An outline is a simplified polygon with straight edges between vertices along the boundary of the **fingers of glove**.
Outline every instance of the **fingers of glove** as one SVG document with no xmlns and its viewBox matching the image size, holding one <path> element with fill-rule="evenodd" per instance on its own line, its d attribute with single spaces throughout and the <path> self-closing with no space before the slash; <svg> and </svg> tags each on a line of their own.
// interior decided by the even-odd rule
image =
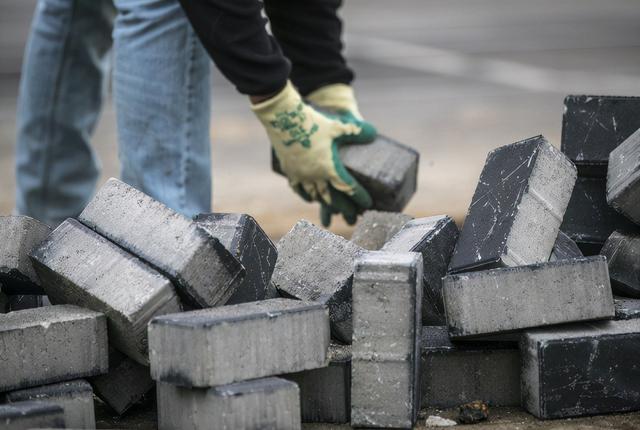
<svg viewBox="0 0 640 430">
<path fill-rule="evenodd" d="M 325 227 L 329 227 L 331 222 L 332 214 L 333 216 L 333 211 L 331 207 L 323 203 L 321 203 L 320 212 L 320 216 L 322 225 Z"/>
<path fill-rule="evenodd" d="M 298 183 L 297 185 L 292 185 L 293 190 L 303 199 L 308 202 L 312 202 L 313 200 L 311 196 L 305 191 L 301 184 Z"/>
<path fill-rule="evenodd" d="M 335 211 L 340 212 L 343 216 L 346 222 L 350 225 L 352 225 L 356 222 L 359 211 L 358 209 L 351 199 L 345 193 L 341 192 L 330 186 L 329 188 L 331 195 L 332 201 L 331 208 Z"/>
<path fill-rule="evenodd" d="M 318 200 L 318 193 L 313 182 L 304 182 L 303 181 L 302 186 L 305 192 L 310 196 L 312 201 Z"/>
<path fill-rule="evenodd" d="M 330 181 L 330 185 L 337 190 L 342 192 L 350 197 L 354 204 L 363 209 L 369 209 L 373 205 L 373 201 L 370 195 L 348 172 L 341 162 L 335 165 L 339 178 L 332 178 Z"/>
<path fill-rule="evenodd" d="M 357 143 L 368 143 L 373 141 L 377 135 L 377 130 L 370 122 L 356 119 L 351 113 L 343 113 L 338 118 L 343 125 L 340 133 L 336 138 L 336 142 L 342 144 Z"/>
<path fill-rule="evenodd" d="M 330 193 L 328 188 L 329 186 L 328 182 L 324 180 L 320 181 L 316 181 L 315 184 L 315 188 L 319 197 L 319 200 L 324 203 L 330 206 L 332 202 Z"/>
</svg>

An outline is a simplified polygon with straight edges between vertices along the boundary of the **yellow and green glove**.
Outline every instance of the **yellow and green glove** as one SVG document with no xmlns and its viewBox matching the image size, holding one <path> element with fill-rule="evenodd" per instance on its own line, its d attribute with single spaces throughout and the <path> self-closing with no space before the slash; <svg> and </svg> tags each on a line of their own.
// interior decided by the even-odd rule
<svg viewBox="0 0 640 430">
<path fill-rule="evenodd" d="M 348 172 L 339 158 L 338 147 L 343 144 L 370 142 L 376 137 L 376 130 L 369 124 L 359 119 L 351 111 L 339 112 L 335 115 L 322 113 L 305 103 L 289 81 L 284 89 L 272 98 L 252 106 L 254 112 L 265 128 L 282 171 L 287 177 L 292 188 L 307 201 L 320 201 L 322 205 L 322 223 L 328 225 L 332 213 L 342 213 L 348 223 L 354 224 L 358 214 L 371 206 L 372 202 L 370 195 Z"/>
</svg>

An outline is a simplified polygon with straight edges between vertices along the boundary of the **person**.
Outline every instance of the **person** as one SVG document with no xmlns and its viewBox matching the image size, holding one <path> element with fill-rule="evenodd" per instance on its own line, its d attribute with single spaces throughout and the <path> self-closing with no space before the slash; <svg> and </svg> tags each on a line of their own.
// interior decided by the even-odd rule
<svg viewBox="0 0 640 430">
<path fill-rule="evenodd" d="M 342 55 L 341 22 L 337 14 L 340 0 L 267 1 L 263 4 L 274 34 L 268 34 L 259 0 L 182 0 L 181 5 L 207 51 L 223 74 L 251 101 L 253 111 L 264 126 L 276 157 L 292 188 L 307 201 L 320 201 L 322 224 L 329 225 L 332 214 L 341 213 L 348 223 L 354 223 L 359 213 L 372 205 L 370 194 L 346 171 L 336 151 L 340 145 L 368 143 L 375 138 L 376 128 L 362 119 L 351 86 L 353 75 Z M 114 86 L 122 180 L 188 216 L 210 211 L 211 179 L 210 174 L 208 64 L 174 0 L 115 0 L 117 15 L 114 28 L 115 52 Z M 54 224 L 80 212 L 93 192 L 98 172 L 96 158 L 88 143 L 102 100 L 106 53 L 108 49 L 109 7 L 103 0 L 40 0 L 27 50 L 19 104 L 17 164 L 18 211 Z"/>
<path fill-rule="evenodd" d="M 99 174 L 99 163 L 90 142 L 108 87 L 110 66 L 113 59 L 113 94 L 116 113 L 121 179 L 187 216 L 211 210 L 210 112 L 210 59 L 200 43 L 177 0 L 38 0 L 25 53 L 18 102 L 16 153 L 16 212 L 34 217 L 55 226 L 68 217 L 76 217 L 92 197 Z"/>
<path fill-rule="evenodd" d="M 239 92 L 248 96 L 252 104 L 252 109 L 265 128 L 275 155 L 292 188 L 306 200 L 321 202 L 321 222 L 328 227 L 332 214 L 341 213 L 349 224 L 355 223 L 358 214 L 372 205 L 370 194 L 348 173 L 337 152 L 339 145 L 371 142 L 376 137 L 376 129 L 362 118 L 351 85 L 354 75 L 342 54 L 342 23 L 338 15 L 341 0 L 203 0 L 179 0 L 205 48 L 222 74 L 233 83 Z M 263 7 L 269 21 L 272 35 L 267 32 L 265 19 L 262 14 Z"/>
</svg>

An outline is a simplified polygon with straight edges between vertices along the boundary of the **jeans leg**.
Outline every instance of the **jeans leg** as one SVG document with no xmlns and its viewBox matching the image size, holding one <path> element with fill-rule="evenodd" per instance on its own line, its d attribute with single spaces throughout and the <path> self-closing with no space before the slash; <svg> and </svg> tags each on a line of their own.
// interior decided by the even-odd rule
<svg viewBox="0 0 640 430">
<path fill-rule="evenodd" d="M 118 11 L 114 31 L 115 64 L 114 73 L 114 88 L 119 138 L 119 152 L 122 180 L 187 216 L 211 210 L 211 171 L 209 130 L 210 112 L 210 86 L 209 77 L 210 61 L 188 22 L 177 0 L 114 0 Z"/>
<path fill-rule="evenodd" d="M 32 216 L 55 226 L 66 218 L 78 215 L 92 196 L 99 171 L 98 162 L 89 142 L 99 115 L 106 87 L 114 10 L 111 2 L 106 0 L 40 0 L 37 5 L 25 54 L 18 103 L 16 162 L 17 198 L 16 204 L 18 213 Z"/>
</svg>

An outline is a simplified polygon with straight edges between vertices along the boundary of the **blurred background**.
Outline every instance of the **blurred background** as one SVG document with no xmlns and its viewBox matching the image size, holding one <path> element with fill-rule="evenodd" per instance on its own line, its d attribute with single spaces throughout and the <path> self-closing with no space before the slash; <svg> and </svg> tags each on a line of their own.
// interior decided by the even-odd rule
<svg viewBox="0 0 640 430">
<path fill-rule="evenodd" d="M 356 88 L 362 112 L 385 134 L 421 151 L 418 191 L 405 211 L 415 217 L 447 213 L 462 222 L 488 150 L 541 133 L 559 147 L 564 95 L 572 94 L 640 95 L 640 1 L 631 0 L 346 0 L 342 15 L 345 20 L 347 55 L 357 74 Z M 245 212 L 254 216 L 274 239 L 282 236 L 301 217 L 319 224 L 318 206 L 304 203 L 288 189 L 285 179 L 270 172 L 270 148 L 264 131 L 251 112 L 247 103 L 218 72 L 213 77 L 212 145 L 214 172 L 214 211 L 219 212 Z M 0 7 L 0 214 L 9 214 L 14 208 L 14 158 L 16 101 L 22 54 L 36 0 L 2 0 Z M 93 140 L 102 162 L 102 181 L 118 174 L 115 117 L 112 103 L 106 105 Z M 333 222 L 332 230 L 348 236 L 352 230 L 342 222 Z"/>
</svg>

